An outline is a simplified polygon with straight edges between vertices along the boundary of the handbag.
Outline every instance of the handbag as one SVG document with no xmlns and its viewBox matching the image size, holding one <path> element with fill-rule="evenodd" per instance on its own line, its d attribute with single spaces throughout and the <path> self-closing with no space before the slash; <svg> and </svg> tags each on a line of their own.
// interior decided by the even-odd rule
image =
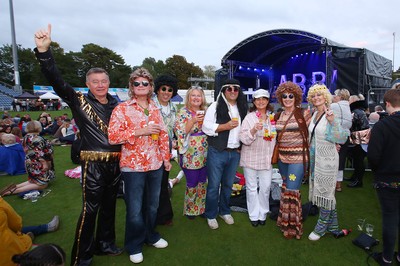
<svg viewBox="0 0 400 266">
<path fill-rule="evenodd" d="M 379 244 L 379 240 L 374 238 L 370 236 L 365 233 L 361 233 L 359 236 L 352 241 L 354 245 L 355 245 L 367 251 L 369 251 L 375 246 Z"/>
<path fill-rule="evenodd" d="M 350 136 L 350 143 L 356 145 L 364 144 L 368 144 L 369 142 L 371 132 L 371 128 L 368 128 L 368 129 L 357 131 L 352 132 Z"/>
<path fill-rule="evenodd" d="M 284 126 L 281 132 L 280 132 L 276 141 L 271 159 L 271 164 L 275 164 L 278 163 L 279 155 L 279 142 L 281 139 L 288 123 L 288 122 L 293 115 L 294 113 L 293 111 L 286 121 Z"/>
<path fill-rule="evenodd" d="M 271 164 L 275 164 L 278 163 L 279 155 L 279 149 L 278 145 L 279 146 L 277 142 L 274 147 L 273 153 L 271 159 Z"/>
</svg>

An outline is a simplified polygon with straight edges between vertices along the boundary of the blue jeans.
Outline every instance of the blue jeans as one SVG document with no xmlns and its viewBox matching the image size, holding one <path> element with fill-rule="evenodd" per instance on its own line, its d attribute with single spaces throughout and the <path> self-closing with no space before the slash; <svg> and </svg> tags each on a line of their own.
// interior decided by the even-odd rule
<svg viewBox="0 0 400 266">
<path fill-rule="evenodd" d="M 230 206 L 229 206 L 233 183 L 240 158 L 240 153 L 233 151 L 222 151 L 220 152 L 213 147 L 209 146 L 207 158 L 207 167 L 208 183 L 206 201 L 205 216 L 209 219 L 215 219 L 218 214 L 223 215 L 230 214 Z"/>
<path fill-rule="evenodd" d="M 124 197 L 126 206 L 126 217 L 125 240 L 125 247 L 129 255 L 140 253 L 142 252 L 142 248 L 145 243 L 150 244 L 154 244 L 160 239 L 160 235 L 155 230 L 157 214 L 163 171 L 164 167 L 159 168 L 161 169 L 145 172 L 122 172 L 125 189 Z"/>
<path fill-rule="evenodd" d="M 279 160 L 278 163 L 279 170 L 287 189 L 292 190 L 299 190 L 301 186 L 304 175 L 304 167 L 303 163 L 294 164 L 284 163 L 283 162 Z"/>
<path fill-rule="evenodd" d="M 40 224 L 42 225 L 32 226 L 26 226 L 22 227 L 22 228 L 21 232 L 25 234 L 29 232 L 31 232 L 36 236 L 43 234 L 48 232 L 48 224 Z"/>
</svg>

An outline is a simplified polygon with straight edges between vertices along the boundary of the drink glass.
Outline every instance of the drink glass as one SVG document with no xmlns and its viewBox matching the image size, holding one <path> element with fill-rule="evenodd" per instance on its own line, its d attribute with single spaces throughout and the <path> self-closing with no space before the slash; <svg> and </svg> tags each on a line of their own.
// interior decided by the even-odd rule
<svg viewBox="0 0 400 266">
<path fill-rule="evenodd" d="M 365 220 L 366 219 L 360 219 L 362 218 L 358 219 L 357 220 L 357 227 L 358 231 L 363 231 Z"/>
<path fill-rule="evenodd" d="M 197 112 L 196 110 L 196 115 L 204 115 L 205 111 L 204 113 L 204 110 L 198 110 Z M 203 121 L 199 121 L 198 123 L 198 127 L 201 128 L 203 123 Z"/>
<path fill-rule="evenodd" d="M 38 194 L 34 193 L 36 194 L 32 194 L 31 198 L 31 202 L 33 203 L 37 202 L 38 198 Z"/>
<path fill-rule="evenodd" d="M 371 238 L 372 237 L 374 229 L 374 226 L 371 224 L 366 224 L 366 230 L 367 236 L 368 234 Z"/>
<path fill-rule="evenodd" d="M 151 134 L 151 137 L 153 141 L 157 141 L 158 139 L 158 134 Z M 156 123 L 153 121 L 149 121 L 149 125 L 152 124 Z"/>
</svg>

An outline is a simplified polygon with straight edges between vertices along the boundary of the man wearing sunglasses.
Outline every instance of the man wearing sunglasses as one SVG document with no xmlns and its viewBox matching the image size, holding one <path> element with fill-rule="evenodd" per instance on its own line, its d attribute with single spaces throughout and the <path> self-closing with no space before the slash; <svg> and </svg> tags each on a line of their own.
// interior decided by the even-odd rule
<svg viewBox="0 0 400 266">
<path fill-rule="evenodd" d="M 216 219 L 218 214 L 229 225 L 234 224 L 234 220 L 231 214 L 229 203 L 234 179 L 240 158 L 240 143 L 239 139 L 240 125 L 247 113 L 248 106 L 246 98 L 241 89 L 239 81 L 232 79 L 227 79 L 224 83 L 218 96 L 216 102 L 212 103 L 207 110 L 203 124 L 203 131 L 208 137 L 207 173 L 208 179 L 205 214 L 208 224 L 211 229 L 217 229 L 219 226 Z"/>
<path fill-rule="evenodd" d="M 171 152 L 175 138 L 174 133 L 174 125 L 177 111 L 175 105 L 171 102 L 171 98 L 177 95 L 178 87 L 177 80 L 175 77 L 168 75 L 161 75 L 156 78 L 153 99 L 159 109 L 160 109 L 164 124 L 166 125 L 169 138 L 169 148 Z M 163 174 L 160 194 L 159 205 L 157 215 L 156 223 L 160 225 L 172 225 L 173 212 L 168 189 L 169 172 L 164 169 Z"/>
<path fill-rule="evenodd" d="M 91 68 L 86 75 L 86 81 L 89 91 L 87 95 L 78 93 L 67 83 L 63 79 L 55 64 L 50 48 L 51 40 L 51 25 L 49 24 L 47 29 L 37 31 L 34 38 L 36 43 L 35 54 L 41 66 L 41 70 L 58 95 L 69 105 L 80 131 L 81 141 L 80 157 L 82 169 L 82 210 L 77 225 L 75 240 L 71 254 L 71 265 L 91 265 L 93 254 L 114 256 L 122 254 L 123 250 L 115 245 L 115 215 L 116 199 L 120 181 L 120 173 L 119 162 L 121 145 L 111 145 L 108 140 L 108 126 L 111 114 L 119 102 L 108 93 L 110 83 L 108 73 L 102 68 Z"/>
</svg>

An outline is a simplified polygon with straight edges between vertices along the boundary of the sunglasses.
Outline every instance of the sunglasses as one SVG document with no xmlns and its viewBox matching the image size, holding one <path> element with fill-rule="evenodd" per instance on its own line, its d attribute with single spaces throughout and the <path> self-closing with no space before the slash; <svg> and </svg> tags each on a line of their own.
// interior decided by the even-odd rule
<svg viewBox="0 0 400 266">
<path fill-rule="evenodd" d="M 293 99 L 294 97 L 294 95 L 292 94 L 283 94 L 282 97 L 284 99 L 288 99 L 286 98 Z"/>
<path fill-rule="evenodd" d="M 238 86 L 230 86 L 225 90 L 228 92 L 238 92 L 240 87 Z"/>
<path fill-rule="evenodd" d="M 149 85 L 149 82 L 145 81 L 139 82 L 135 81 L 132 83 L 134 87 L 138 87 L 142 84 L 145 88 L 146 87 Z"/>
<path fill-rule="evenodd" d="M 162 87 L 161 86 L 161 91 L 166 92 L 166 91 L 171 92 L 173 92 L 173 89 L 172 88 Z"/>
</svg>

